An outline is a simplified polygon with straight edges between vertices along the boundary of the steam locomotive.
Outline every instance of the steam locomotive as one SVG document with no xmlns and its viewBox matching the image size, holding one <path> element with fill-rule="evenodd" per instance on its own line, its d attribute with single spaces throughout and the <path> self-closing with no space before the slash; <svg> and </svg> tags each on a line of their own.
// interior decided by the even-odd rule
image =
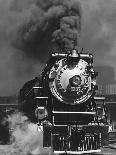
<svg viewBox="0 0 116 155">
<path fill-rule="evenodd" d="M 93 58 L 92 54 L 79 52 L 78 50 L 72 50 L 65 53 L 57 53 L 51 54 L 51 56 L 45 67 L 40 75 L 34 79 L 24 84 L 24 85 L 20 91 L 20 97 L 21 109 L 24 114 L 28 116 L 31 121 L 37 123 L 39 127 L 42 126 L 43 136 L 43 147 L 48 147 L 52 148 L 53 154 L 61 154 L 65 153 L 70 154 L 82 154 L 87 153 L 89 154 L 100 151 L 101 146 L 108 145 L 108 125 L 107 112 L 103 97 L 95 97 L 95 95 L 97 88 L 96 82 L 97 72 L 94 71 L 93 62 Z"/>
</svg>

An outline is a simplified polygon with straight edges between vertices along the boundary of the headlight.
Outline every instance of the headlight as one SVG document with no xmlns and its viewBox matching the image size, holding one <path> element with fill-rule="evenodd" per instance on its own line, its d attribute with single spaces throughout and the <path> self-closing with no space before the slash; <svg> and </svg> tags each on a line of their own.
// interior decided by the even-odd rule
<svg viewBox="0 0 116 155">
<path fill-rule="evenodd" d="M 74 75 L 71 79 L 71 85 L 73 86 L 77 86 L 81 84 L 81 80 L 80 76 L 75 75 L 75 77 Z"/>
</svg>

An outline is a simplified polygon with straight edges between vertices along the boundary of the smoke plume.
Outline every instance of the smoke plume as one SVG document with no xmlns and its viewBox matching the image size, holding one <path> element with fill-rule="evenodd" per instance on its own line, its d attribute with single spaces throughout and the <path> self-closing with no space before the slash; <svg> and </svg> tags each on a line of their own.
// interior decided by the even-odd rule
<svg viewBox="0 0 116 155">
<path fill-rule="evenodd" d="M 71 49 L 77 46 L 79 41 L 80 29 L 81 11 L 79 2 L 76 0 L 0 0 L 0 74 L 1 72 L 0 81 L 0 95 L 12 95 L 18 92 L 18 91 L 26 81 L 31 79 L 39 74 L 41 69 L 42 69 L 44 64 L 48 58 L 48 55 L 53 51 L 64 49 Z"/>
<path fill-rule="evenodd" d="M 52 50 L 56 50 L 61 49 L 59 50 L 69 49 L 73 49 L 78 45 L 80 33 L 80 29 L 81 11 L 79 3 L 77 0 L 53 0 L 55 1 L 49 0 L 38 0 L 36 1 L 35 1 L 34 5 L 31 11 L 31 16 L 29 20 L 23 23 L 20 27 L 18 33 L 17 37 L 18 36 L 20 41 L 20 45 L 15 44 L 17 45 L 16 46 L 22 49 L 26 52 L 27 55 L 40 60 L 45 61 L 47 56 L 50 52 Z"/>
<path fill-rule="evenodd" d="M 81 46 L 93 52 L 95 56 L 95 64 L 97 65 L 101 65 L 112 66 L 115 70 L 116 71 L 116 47 L 116 18 L 115 20 L 116 12 L 116 0 L 80 0 L 81 5 L 83 14 L 82 19 L 82 27 Z"/>
</svg>

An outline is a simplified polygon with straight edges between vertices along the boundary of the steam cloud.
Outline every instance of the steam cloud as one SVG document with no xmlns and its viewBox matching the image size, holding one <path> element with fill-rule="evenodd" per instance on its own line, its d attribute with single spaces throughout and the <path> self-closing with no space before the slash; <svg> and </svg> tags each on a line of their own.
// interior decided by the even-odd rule
<svg viewBox="0 0 116 155">
<path fill-rule="evenodd" d="M 116 47 L 116 18 L 115 20 L 116 12 L 116 0 L 80 0 L 80 1 L 82 8 L 83 15 L 82 22 L 82 31 L 81 42 L 81 46 L 93 52 L 95 56 L 95 64 L 98 65 L 102 65 L 111 66 L 115 69 L 115 73 L 116 71 Z M 116 81 L 116 77 L 115 75 L 115 79 Z"/>
<path fill-rule="evenodd" d="M 38 127 L 37 125 L 30 122 L 29 122 L 28 118 L 21 113 L 19 112 L 17 112 L 8 117 L 7 121 L 9 122 L 9 126 L 10 130 L 12 127 L 13 131 L 11 135 L 12 142 L 10 146 L 9 155 L 14 154 L 23 155 L 27 155 L 31 154 L 36 155 L 42 154 L 46 155 L 50 154 L 51 151 L 49 147 L 48 149 L 43 148 L 43 133 L 41 128 L 40 127 L 38 131 Z"/>
<path fill-rule="evenodd" d="M 79 3 L 77 0 L 0 0 L 0 74 L 1 72 L 0 81 L 0 95 L 12 95 L 18 92 L 18 91 L 26 81 L 31 79 L 39 74 L 43 66 L 44 62 L 46 62 L 48 56 L 52 50 L 54 51 L 63 49 L 71 49 L 77 46 L 79 41 L 80 29 L 81 11 Z"/>
</svg>

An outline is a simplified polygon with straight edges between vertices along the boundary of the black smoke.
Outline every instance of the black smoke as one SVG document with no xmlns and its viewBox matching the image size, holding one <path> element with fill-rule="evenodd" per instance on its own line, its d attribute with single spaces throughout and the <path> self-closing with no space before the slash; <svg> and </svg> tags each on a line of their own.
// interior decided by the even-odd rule
<svg viewBox="0 0 116 155">
<path fill-rule="evenodd" d="M 80 23 L 81 17 L 81 8 L 79 2 L 76 0 L 36 0 L 34 4 L 35 6 L 31 11 L 31 16 L 29 20 L 29 21 L 24 22 L 20 27 L 18 31 L 19 43 L 18 45 L 16 41 L 16 47 L 18 47 L 25 52 L 27 56 L 34 58 L 38 58 L 37 59 L 45 62 L 47 57 L 49 53 L 50 55 L 50 51 L 63 50 L 72 49 L 76 48 L 79 42 L 80 31 L 81 27 Z"/>
<path fill-rule="evenodd" d="M 78 45 L 78 40 L 80 33 L 80 28 L 81 12 L 80 5 L 77 0 L 0 0 L 0 95 L 12 95 L 17 93 L 18 91 L 26 81 L 31 79 L 39 74 L 44 64 L 48 58 L 48 55 L 53 51 L 65 49 L 71 49 Z"/>
</svg>

